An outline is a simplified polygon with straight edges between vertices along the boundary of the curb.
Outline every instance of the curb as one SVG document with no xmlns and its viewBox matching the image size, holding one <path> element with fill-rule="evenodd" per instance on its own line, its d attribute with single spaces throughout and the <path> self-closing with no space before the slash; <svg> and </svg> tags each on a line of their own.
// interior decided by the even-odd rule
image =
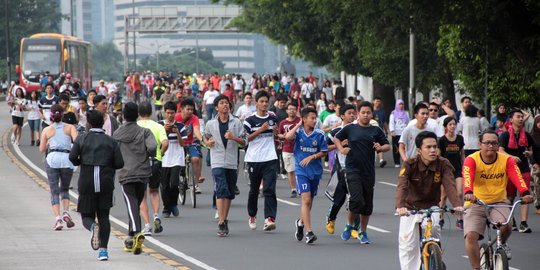
<svg viewBox="0 0 540 270">
<path fill-rule="evenodd" d="M 11 128 L 9 128 L 2 134 L 1 146 L 4 151 L 10 160 L 35 182 L 35 183 L 48 192 L 50 192 L 50 188 L 48 183 L 38 175 L 24 163 L 20 161 L 17 155 L 10 150 L 8 143 L 8 137 L 11 132 Z M 153 258 L 167 265 L 179 270 L 191 270 L 191 268 L 172 259 L 160 253 L 155 250 L 148 247 L 143 244 L 143 252 L 147 254 Z M 111 233 L 119 239 L 124 240 L 128 237 L 127 235 L 118 229 L 111 225 Z M 77 205 L 72 198 L 70 201 L 70 209 L 75 212 Z M 116 224 L 112 220 L 111 221 L 112 224 Z M 0 101 L 2 98 L 0 96 Z"/>
</svg>

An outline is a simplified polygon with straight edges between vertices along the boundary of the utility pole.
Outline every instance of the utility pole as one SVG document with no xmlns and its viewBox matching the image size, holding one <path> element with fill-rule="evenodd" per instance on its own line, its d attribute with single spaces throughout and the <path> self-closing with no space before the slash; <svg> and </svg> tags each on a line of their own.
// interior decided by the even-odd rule
<svg viewBox="0 0 540 270">
<path fill-rule="evenodd" d="M 6 23 L 5 28 L 6 26 L 6 53 L 7 71 L 7 75 L 8 87 L 11 83 L 11 69 L 10 48 L 10 36 L 9 15 L 9 0 L 5 0 L 5 9 L 4 7 L 5 13 Z"/>
<path fill-rule="evenodd" d="M 413 32 L 412 23 L 413 16 L 410 16 L 410 24 L 411 22 L 410 31 L 410 48 L 409 57 L 410 55 L 409 64 L 409 112 L 413 112 L 416 101 L 415 99 L 416 95 L 415 88 L 415 36 Z"/>
<path fill-rule="evenodd" d="M 73 36 L 74 36 L 74 18 L 73 13 L 74 15 L 73 10 L 73 0 L 70 0 L 70 35 Z"/>
<path fill-rule="evenodd" d="M 133 69 L 135 71 L 137 71 L 136 54 L 136 33 L 134 30 L 133 35 L 133 56 L 134 60 Z M 135 0 L 132 0 L 132 15 L 135 16 Z"/>
</svg>

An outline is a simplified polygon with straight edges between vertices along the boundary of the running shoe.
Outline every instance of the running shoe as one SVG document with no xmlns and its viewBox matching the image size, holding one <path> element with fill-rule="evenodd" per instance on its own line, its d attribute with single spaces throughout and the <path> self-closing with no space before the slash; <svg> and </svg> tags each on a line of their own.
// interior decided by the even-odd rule
<svg viewBox="0 0 540 270">
<path fill-rule="evenodd" d="M 382 159 L 380 161 L 380 168 L 384 168 L 385 167 L 387 163 L 386 160 Z"/>
<path fill-rule="evenodd" d="M 352 226 L 348 224 L 347 224 L 344 230 L 341 234 L 341 239 L 346 240 L 344 241 L 348 241 L 349 240 L 351 236 L 351 232 L 353 228 L 353 226 Z"/>
<path fill-rule="evenodd" d="M 142 245 L 144 241 L 145 237 L 145 236 L 139 233 L 140 234 L 135 235 L 133 239 L 133 253 L 134 255 L 138 255 L 138 254 L 142 253 Z"/>
<path fill-rule="evenodd" d="M 240 193 L 240 191 L 237 185 L 235 187 L 235 192 L 234 190 L 235 195 L 239 195 Z"/>
<path fill-rule="evenodd" d="M 91 226 L 90 230 L 91 234 L 91 246 L 93 250 L 98 250 L 99 248 L 100 241 L 99 238 L 99 226 L 98 224 L 94 222 Z"/>
<path fill-rule="evenodd" d="M 317 239 L 316 235 L 311 231 L 310 231 L 306 233 L 306 244 L 310 244 L 314 243 Z"/>
<path fill-rule="evenodd" d="M 518 230 L 521 233 L 531 233 L 532 231 L 528 225 L 527 222 L 521 222 L 521 223 Z"/>
<path fill-rule="evenodd" d="M 300 219 L 297 219 L 295 222 L 295 229 L 296 227 L 295 233 L 295 237 L 298 241 L 302 241 L 303 237 L 304 225 L 300 223 Z"/>
<path fill-rule="evenodd" d="M 225 231 L 225 235 L 228 235 L 229 234 L 228 221 L 226 218 L 224 221 L 225 226 L 225 230 L 223 231 Z"/>
<path fill-rule="evenodd" d="M 249 227 L 251 230 L 255 230 L 257 226 L 256 223 L 256 217 L 249 217 L 248 223 Z"/>
<path fill-rule="evenodd" d="M 393 167 L 398 168 L 402 167 L 398 164 L 397 164 Z"/>
<path fill-rule="evenodd" d="M 170 218 L 171 214 L 171 212 L 164 210 L 162 212 L 162 217 L 166 218 Z"/>
<path fill-rule="evenodd" d="M 512 231 L 518 231 L 518 228 L 516 224 L 515 218 L 512 218 Z"/>
<path fill-rule="evenodd" d="M 151 236 L 152 234 L 152 226 L 150 224 L 146 224 L 144 228 L 141 232 L 144 236 Z"/>
<path fill-rule="evenodd" d="M 71 228 L 75 226 L 75 224 L 72 220 L 72 219 L 68 213 L 64 211 L 62 219 L 63 219 L 63 220 L 66 224 L 67 228 Z"/>
<path fill-rule="evenodd" d="M 201 194 L 202 192 L 199 186 L 197 184 L 195 187 L 195 193 L 197 194 Z"/>
<path fill-rule="evenodd" d="M 357 229 L 353 227 L 353 229 L 351 231 L 351 238 L 356 239 L 358 239 L 358 229 Z"/>
<path fill-rule="evenodd" d="M 264 223 L 263 230 L 266 231 L 271 231 L 275 229 L 276 228 L 275 219 L 271 217 L 267 217 L 269 218 L 266 218 Z"/>
<path fill-rule="evenodd" d="M 14 144 L 16 139 L 15 140 L 15 136 L 12 132 L 11 138 L 9 139 L 11 139 L 11 143 Z"/>
<path fill-rule="evenodd" d="M 53 227 L 53 229 L 57 231 L 62 230 L 63 226 L 63 221 L 61 219 L 57 219 Z"/>
<path fill-rule="evenodd" d="M 460 229 L 461 230 L 463 230 L 463 220 L 457 220 L 456 223 L 456 227 Z"/>
<path fill-rule="evenodd" d="M 130 237 L 124 240 L 124 251 L 131 252 L 133 252 L 134 239 L 131 237 Z"/>
<path fill-rule="evenodd" d="M 326 229 L 329 234 L 334 234 L 335 230 L 335 220 L 328 220 L 326 224 Z"/>
<path fill-rule="evenodd" d="M 108 251 L 105 249 L 100 249 L 102 250 L 99 250 L 98 254 L 98 258 L 96 258 L 100 261 L 104 261 L 108 260 Z"/>
<path fill-rule="evenodd" d="M 295 190 L 297 189 L 292 189 L 291 191 L 290 198 L 296 198 L 298 195 L 297 191 Z"/>
<path fill-rule="evenodd" d="M 153 222 L 154 228 L 154 233 L 161 233 L 163 231 L 163 227 L 162 227 L 160 218 L 156 216 L 154 218 L 154 224 Z"/>
<path fill-rule="evenodd" d="M 370 241 L 368 237 L 367 232 L 364 231 L 359 233 L 358 238 L 361 244 L 370 244 Z"/>
<path fill-rule="evenodd" d="M 175 206 L 171 207 L 171 211 L 173 215 L 173 216 L 178 217 L 179 215 L 179 208 L 176 204 Z"/>
<path fill-rule="evenodd" d="M 224 223 L 219 223 L 218 226 L 218 230 L 217 235 L 221 237 L 222 237 L 226 236 L 225 229 L 225 223 L 223 222 Z"/>
<path fill-rule="evenodd" d="M 219 219 L 219 214 L 217 209 L 215 212 L 214 219 L 217 219 L 215 220 Z"/>
</svg>

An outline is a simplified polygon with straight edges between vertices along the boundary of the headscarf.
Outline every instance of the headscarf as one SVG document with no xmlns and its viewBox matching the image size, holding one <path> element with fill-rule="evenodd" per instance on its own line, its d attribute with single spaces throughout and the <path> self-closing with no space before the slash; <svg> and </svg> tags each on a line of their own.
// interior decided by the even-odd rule
<svg viewBox="0 0 540 270">
<path fill-rule="evenodd" d="M 396 100 L 394 112 L 393 110 L 392 115 L 393 113 L 395 120 L 400 119 L 404 122 L 408 122 L 409 118 L 408 114 L 407 113 L 404 109 L 402 110 L 400 110 L 398 105 L 401 103 L 404 104 L 404 101 L 401 99 L 397 99 L 399 100 Z"/>
<path fill-rule="evenodd" d="M 538 123 L 540 123 L 540 115 L 537 115 L 534 120 L 534 124 L 532 134 L 532 136 L 536 146 L 539 147 L 540 147 L 540 128 L 538 128 Z"/>
</svg>

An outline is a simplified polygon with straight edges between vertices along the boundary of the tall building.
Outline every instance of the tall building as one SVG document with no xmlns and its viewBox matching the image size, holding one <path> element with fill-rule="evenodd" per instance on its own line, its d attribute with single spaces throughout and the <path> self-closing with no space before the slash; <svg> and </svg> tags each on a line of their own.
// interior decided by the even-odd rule
<svg viewBox="0 0 540 270">
<path fill-rule="evenodd" d="M 75 36 L 87 41 L 97 43 L 112 42 L 114 35 L 114 0 L 60 0 L 60 7 L 61 13 L 69 18 L 73 17 L 73 23 L 68 19 L 63 19 L 61 25 L 61 30 L 62 34 L 71 35 Z"/>
</svg>

